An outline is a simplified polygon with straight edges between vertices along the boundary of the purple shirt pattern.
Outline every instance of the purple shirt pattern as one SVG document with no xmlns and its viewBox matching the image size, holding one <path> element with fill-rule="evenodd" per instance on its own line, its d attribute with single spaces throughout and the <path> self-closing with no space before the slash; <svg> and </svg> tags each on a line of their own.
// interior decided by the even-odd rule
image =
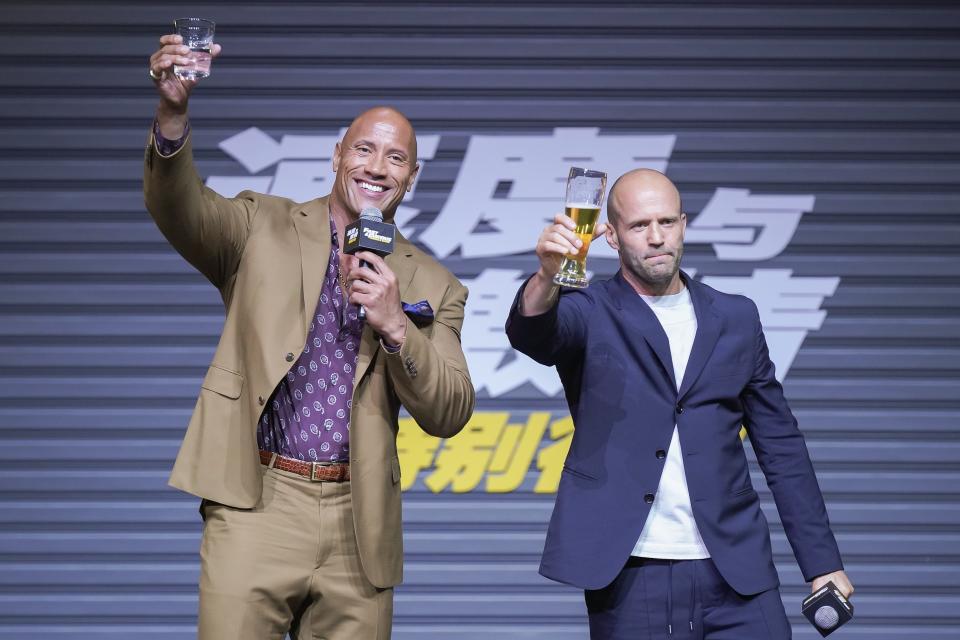
<svg viewBox="0 0 960 640">
<path fill-rule="evenodd" d="M 297 360 L 275 389 L 258 423 L 257 438 L 260 449 L 291 458 L 309 461 L 347 461 L 349 457 L 349 427 L 355 372 L 363 323 L 358 317 L 359 307 L 345 302 L 339 280 L 339 244 L 335 226 L 331 220 L 331 250 L 323 285 L 304 348 Z M 163 137 L 155 120 L 154 133 L 159 153 L 164 156 L 172 155 L 183 145 L 189 132 L 189 123 L 181 139 L 172 141 Z"/>
<path fill-rule="evenodd" d="M 346 303 L 339 281 L 339 244 L 336 230 L 331 219 L 331 251 L 323 285 L 304 348 L 297 360 L 278 385 L 270 399 L 258 425 L 257 439 L 260 449 L 277 453 L 286 457 L 308 461 L 347 461 L 349 457 L 349 427 L 355 373 L 363 324 L 358 317 L 359 306 Z"/>
</svg>

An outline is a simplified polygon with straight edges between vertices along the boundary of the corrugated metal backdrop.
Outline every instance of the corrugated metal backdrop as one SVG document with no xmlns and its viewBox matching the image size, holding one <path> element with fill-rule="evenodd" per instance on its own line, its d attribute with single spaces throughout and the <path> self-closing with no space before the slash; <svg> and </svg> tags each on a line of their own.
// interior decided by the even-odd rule
<svg viewBox="0 0 960 640">
<path fill-rule="evenodd" d="M 418 188 L 419 228 L 429 225 L 451 190 L 471 134 L 548 133 L 557 126 L 600 127 L 602 132 L 677 135 L 668 169 L 695 215 L 719 185 L 817 196 L 787 249 L 764 264 L 807 276 L 840 276 L 822 328 L 809 334 L 786 379 L 786 391 L 804 428 L 857 596 L 857 621 L 838 635 L 852 640 L 960 638 L 960 345 L 960 11 L 953 2 L 634 2 L 200 3 L 97 2 L 58 4 L 37 1 L 3 3 L 0 45 L 0 617 L 0 640 L 34 637 L 185 639 L 194 633 L 199 525 L 195 501 L 164 485 L 222 320 L 217 294 L 167 246 L 144 212 L 140 186 L 142 146 L 156 101 L 145 59 L 174 16 L 201 15 L 215 18 L 225 52 L 192 104 L 198 164 L 203 175 L 248 175 L 217 143 L 253 125 L 270 134 L 334 134 L 364 107 L 383 102 L 396 104 L 414 120 L 420 134 L 440 134 L 438 150 Z M 407 583 L 396 594 L 396 639 L 586 638 L 582 595 L 539 578 L 535 571 L 553 495 L 429 492 L 420 481 L 405 497 Z M 796 638 L 816 637 L 797 614 L 804 587 L 766 491 L 762 491 Z M 504 399 L 481 399 L 479 410 L 565 412 L 562 402 L 521 390 Z M 444 261 L 461 277 L 472 278 L 487 267 L 533 269 L 530 255 L 468 260 L 455 255 Z M 692 246 L 686 264 L 714 275 L 744 275 L 743 265 L 717 260 L 708 246 Z M 596 259 L 591 267 L 608 274 L 614 263 Z"/>
</svg>

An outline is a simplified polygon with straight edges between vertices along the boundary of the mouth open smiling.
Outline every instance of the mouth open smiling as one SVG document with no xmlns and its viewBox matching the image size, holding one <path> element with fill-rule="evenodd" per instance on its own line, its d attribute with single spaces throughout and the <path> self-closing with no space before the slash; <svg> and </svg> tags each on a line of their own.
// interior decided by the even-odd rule
<svg viewBox="0 0 960 640">
<path fill-rule="evenodd" d="M 381 185 L 362 180 L 355 180 L 355 182 L 364 193 L 372 195 L 379 195 L 388 189 L 383 185 Z"/>
</svg>

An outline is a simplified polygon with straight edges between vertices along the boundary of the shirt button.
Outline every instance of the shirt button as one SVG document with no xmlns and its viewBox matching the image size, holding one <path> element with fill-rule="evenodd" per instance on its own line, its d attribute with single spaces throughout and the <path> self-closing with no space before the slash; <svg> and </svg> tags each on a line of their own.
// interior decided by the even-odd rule
<svg viewBox="0 0 960 640">
<path fill-rule="evenodd" d="M 652 504 L 654 501 L 654 494 L 650 493 L 646 493 L 644 497 L 644 501 L 648 504 Z"/>
<path fill-rule="evenodd" d="M 265 400 L 263 396 L 258 396 L 258 404 L 262 406 L 265 404 Z"/>
<path fill-rule="evenodd" d="M 677 404 L 676 409 L 676 413 L 678 414 L 682 414 L 683 412 L 683 407 L 681 404 Z"/>
<path fill-rule="evenodd" d="M 286 361 L 288 362 L 292 362 L 294 359 L 294 355 L 291 353 L 287 353 L 286 356 Z"/>
<path fill-rule="evenodd" d="M 657 450 L 655 455 L 658 460 L 662 460 L 666 458 L 666 453 L 665 451 L 661 449 L 662 450 Z"/>
</svg>

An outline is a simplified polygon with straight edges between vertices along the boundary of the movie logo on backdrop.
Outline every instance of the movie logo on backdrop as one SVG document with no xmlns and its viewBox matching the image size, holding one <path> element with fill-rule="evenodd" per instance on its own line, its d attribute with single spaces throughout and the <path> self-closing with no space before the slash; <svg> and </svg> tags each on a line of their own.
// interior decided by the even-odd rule
<svg viewBox="0 0 960 640">
<path fill-rule="evenodd" d="M 487 407 L 518 398 L 554 398 L 562 405 L 560 380 L 555 372 L 512 350 L 502 327 L 517 288 L 526 276 L 520 269 L 497 268 L 498 258 L 533 252 L 539 232 L 563 206 L 563 187 L 570 165 L 603 169 L 612 179 L 633 168 L 646 167 L 666 172 L 676 135 L 602 134 L 597 128 L 559 128 L 540 134 L 471 136 L 456 178 L 441 210 L 427 227 L 410 224 L 421 211 L 416 206 L 416 184 L 397 211 L 395 223 L 403 233 L 442 260 L 456 253 L 463 258 L 491 262 L 472 278 L 460 277 L 470 291 L 461 339 L 476 389 Z M 809 331 L 819 330 L 827 314 L 820 305 L 838 289 L 839 277 L 796 277 L 790 269 L 763 266 L 789 246 L 803 214 L 814 210 L 815 196 L 755 194 L 746 189 L 718 185 L 704 208 L 689 220 L 684 243 L 710 245 L 718 260 L 740 263 L 743 276 L 700 274 L 688 256 L 683 268 L 688 274 L 721 291 L 746 295 L 757 304 L 779 380 L 783 380 Z M 555 492 L 573 431 L 572 421 L 566 411 L 484 411 L 477 411 L 460 435 L 444 442 L 425 434 L 408 418 L 402 418 L 398 441 L 402 488 L 441 492 Z M 329 152 L 343 135 L 283 135 L 279 141 L 254 127 L 223 140 L 219 147 L 251 174 L 269 173 L 273 175 L 210 176 L 205 184 L 223 195 L 232 196 L 246 189 L 306 201 L 330 192 L 334 179 Z M 421 168 L 417 181 L 427 174 L 440 142 L 440 135 L 420 135 L 417 139 Z M 603 241 L 592 244 L 589 259 L 594 266 L 618 255 Z"/>
</svg>

